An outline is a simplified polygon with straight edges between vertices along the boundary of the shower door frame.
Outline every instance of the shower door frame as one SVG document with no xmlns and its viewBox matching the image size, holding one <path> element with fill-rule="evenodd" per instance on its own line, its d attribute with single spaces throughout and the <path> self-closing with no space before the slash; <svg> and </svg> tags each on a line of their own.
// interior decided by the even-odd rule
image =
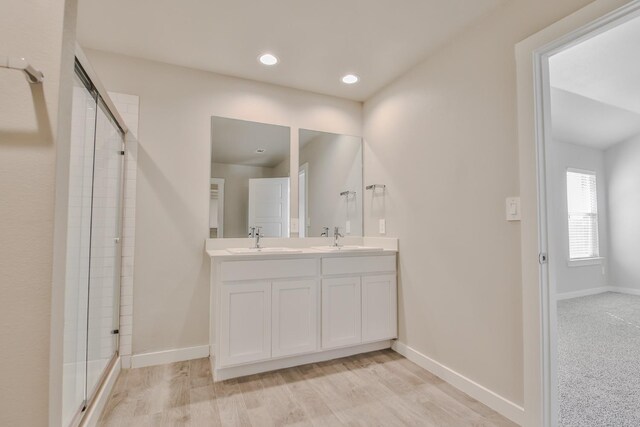
<svg viewBox="0 0 640 427">
<path fill-rule="evenodd" d="M 128 129 L 122 118 L 92 69 L 79 46 L 76 46 L 76 53 L 74 63 L 74 72 L 80 79 L 96 102 L 96 122 L 97 120 L 98 109 L 102 108 L 107 118 L 111 121 L 122 138 L 120 149 L 120 175 L 117 214 L 118 225 L 117 223 L 116 251 L 114 263 L 115 285 L 113 300 L 113 310 L 114 320 L 111 331 L 114 336 L 115 346 L 114 351 L 94 387 L 90 390 L 88 384 L 88 376 L 85 374 L 85 394 L 84 399 L 70 426 L 76 426 L 80 424 L 85 416 L 96 403 L 96 398 L 105 386 L 108 378 L 117 363 L 119 356 L 120 335 L 119 330 L 122 259 L 122 244 L 125 182 L 126 176 L 126 164 L 125 160 L 126 140 Z M 91 224 L 93 221 L 93 192 L 95 181 L 95 149 L 97 130 L 96 126 L 94 137 L 94 160 L 92 172 L 92 193 Z M 91 261 L 91 254 L 89 260 L 89 281 L 87 285 L 90 289 Z M 85 361 L 85 370 L 88 365 L 88 356 Z M 87 317 L 90 313 L 88 304 L 87 309 Z M 89 337 L 87 334 L 87 349 Z M 94 242 L 90 239 L 90 245 Z"/>
</svg>

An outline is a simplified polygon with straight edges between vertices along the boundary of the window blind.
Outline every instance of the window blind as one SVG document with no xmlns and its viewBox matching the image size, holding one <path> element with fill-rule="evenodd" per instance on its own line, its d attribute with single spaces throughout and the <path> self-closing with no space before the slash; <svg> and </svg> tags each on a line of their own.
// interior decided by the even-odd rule
<svg viewBox="0 0 640 427">
<path fill-rule="evenodd" d="M 594 258 L 599 256 L 598 218 L 597 205 L 596 174 L 592 172 L 581 172 L 569 170 L 567 173 L 567 196 L 568 214 L 570 259 Z"/>
</svg>

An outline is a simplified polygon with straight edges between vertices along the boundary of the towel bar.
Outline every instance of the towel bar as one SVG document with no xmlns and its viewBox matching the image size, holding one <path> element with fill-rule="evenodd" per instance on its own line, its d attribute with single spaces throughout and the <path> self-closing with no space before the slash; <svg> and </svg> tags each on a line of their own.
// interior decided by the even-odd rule
<svg viewBox="0 0 640 427">
<path fill-rule="evenodd" d="M 20 58 L 0 56 L 0 68 L 7 68 L 11 69 L 20 70 L 24 72 L 26 76 L 29 83 L 33 84 L 40 83 L 44 80 L 44 76 L 42 72 L 36 69 L 27 62 L 25 58 Z"/>
</svg>

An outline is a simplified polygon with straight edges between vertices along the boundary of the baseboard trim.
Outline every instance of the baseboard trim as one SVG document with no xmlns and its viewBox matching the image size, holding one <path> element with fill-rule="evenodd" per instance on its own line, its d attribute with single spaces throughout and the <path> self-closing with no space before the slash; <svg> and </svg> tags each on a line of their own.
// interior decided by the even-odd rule
<svg viewBox="0 0 640 427">
<path fill-rule="evenodd" d="M 175 349 L 157 352 L 138 354 L 131 356 L 131 368 L 136 368 L 152 366 L 190 360 L 207 357 L 209 356 L 209 346 L 207 345 L 192 347 Z"/>
<path fill-rule="evenodd" d="M 524 408 L 514 403 L 481 385 L 434 360 L 399 341 L 395 341 L 392 345 L 392 349 L 406 358 L 439 377 L 450 384 L 509 419 L 518 425 L 522 425 L 524 420 Z"/>
<path fill-rule="evenodd" d="M 121 368 L 124 369 L 130 369 L 131 367 L 131 355 L 122 355 L 121 358 Z"/>
<path fill-rule="evenodd" d="M 582 297 L 587 296 L 595 295 L 607 292 L 611 292 L 627 294 L 640 296 L 640 289 L 628 288 L 621 287 L 615 286 L 607 286 L 601 287 L 588 289 L 580 291 L 568 292 L 564 293 L 556 294 L 556 301 L 564 300 Z"/>
<path fill-rule="evenodd" d="M 93 427 L 97 426 L 99 420 L 110 396 L 113 388 L 121 370 L 121 359 L 119 356 L 113 365 L 104 382 L 97 392 L 93 400 L 83 416 L 81 421 L 78 427 Z"/>
<path fill-rule="evenodd" d="M 595 295 L 603 293 L 610 291 L 612 287 L 608 286 L 593 288 L 584 290 L 569 292 L 560 293 L 555 296 L 556 301 L 564 300 L 582 297 L 587 296 Z"/>
<path fill-rule="evenodd" d="M 610 288 L 609 286 L 609 291 L 614 292 L 632 295 L 640 296 L 640 289 L 630 288 L 619 287 L 615 286 L 611 286 Z"/>
</svg>

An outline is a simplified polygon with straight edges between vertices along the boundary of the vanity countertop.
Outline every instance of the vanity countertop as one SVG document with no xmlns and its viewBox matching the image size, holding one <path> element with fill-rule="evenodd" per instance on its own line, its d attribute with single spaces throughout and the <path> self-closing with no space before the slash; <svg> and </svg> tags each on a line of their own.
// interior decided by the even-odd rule
<svg viewBox="0 0 640 427">
<path fill-rule="evenodd" d="M 207 254 L 212 258 L 239 259 L 245 260 L 246 259 L 286 258 L 305 257 L 313 256 L 322 257 L 366 256 L 374 256 L 396 254 L 398 251 L 394 249 L 386 249 L 370 251 L 356 251 L 332 252 L 311 248 L 295 248 L 297 252 L 284 252 L 280 253 L 276 252 L 268 253 L 246 253 L 240 254 L 228 252 L 226 249 L 206 250 Z"/>
</svg>

